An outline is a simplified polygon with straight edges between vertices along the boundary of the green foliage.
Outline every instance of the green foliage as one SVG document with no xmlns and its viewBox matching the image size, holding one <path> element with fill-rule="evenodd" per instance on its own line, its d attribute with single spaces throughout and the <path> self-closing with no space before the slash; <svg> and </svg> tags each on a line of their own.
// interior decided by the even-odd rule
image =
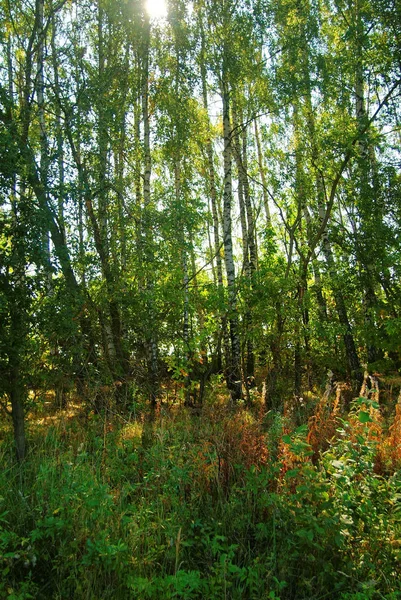
<svg viewBox="0 0 401 600">
<path fill-rule="evenodd" d="M 13 400 L 17 438 L 22 437 L 23 411 L 34 410 L 28 421 L 30 452 L 24 464 L 14 465 L 8 431 L 1 446 L 5 465 L 0 477 L 0 594 L 6 598 L 112 598 L 293 599 L 394 597 L 401 592 L 395 576 L 400 558 L 398 451 L 400 412 L 384 445 L 380 446 L 385 429 L 376 399 L 363 397 L 346 406 L 350 414 L 341 422 L 338 395 L 336 409 L 321 404 L 312 443 L 304 422 L 331 370 L 330 383 L 349 380 L 355 392 L 364 366 L 395 375 L 400 366 L 401 193 L 399 136 L 400 18 L 398 4 L 377 0 L 350 2 L 300 2 L 293 0 L 169 0 L 166 20 L 150 22 L 142 0 L 101 0 L 97 2 L 1 1 L 0 35 L 0 400 L 7 413 Z M 262 385 L 268 411 L 262 418 L 239 403 L 237 412 L 227 409 L 224 376 L 238 392 L 241 385 L 249 405 L 258 404 Z M 214 392 L 198 418 L 176 410 L 182 399 L 196 405 L 210 375 Z M 77 415 L 66 416 L 67 401 L 74 388 Z M 150 398 L 159 412 L 148 419 L 146 400 Z M 47 415 L 53 393 L 61 411 Z M 222 141 L 222 98 L 226 136 Z M 49 416 L 55 426 L 42 425 Z"/>
<path fill-rule="evenodd" d="M 310 461 L 305 426 L 283 435 L 283 422 L 273 420 L 263 435 L 272 453 L 266 462 L 265 454 L 256 454 L 250 439 L 260 442 L 255 416 L 243 411 L 233 415 L 213 404 L 198 418 L 184 412 L 161 415 L 153 425 L 153 443 L 145 448 L 141 444 L 142 425 L 135 421 L 123 424 L 92 416 L 85 426 L 67 419 L 48 429 L 31 422 L 31 453 L 21 466 L 11 464 L 7 440 L 1 446 L 4 468 L 0 476 L 0 595 L 8 599 L 55 598 L 173 598 L 209 600 L 255 598 L 290 600 L 326 597 L 339 598 L 396 598 L 400 592 L 398 576 L 401 529 L 400 511 L 401 483 L 398 473 L 386 479 L 374 473 L 375 444 L 364 429 L 354 442 L 346 420 L 339 436 L 315 467 Z M 356 415 L 366 411 L 366 403 L 355 405 Z M 256 463 L 249 465 L 250 457 L 260 456 Z M 209 409 L 214 411 L 215 419 L 210 421 Z M 360 421 L 360 427 L 371 426 Z"/>
</svg>

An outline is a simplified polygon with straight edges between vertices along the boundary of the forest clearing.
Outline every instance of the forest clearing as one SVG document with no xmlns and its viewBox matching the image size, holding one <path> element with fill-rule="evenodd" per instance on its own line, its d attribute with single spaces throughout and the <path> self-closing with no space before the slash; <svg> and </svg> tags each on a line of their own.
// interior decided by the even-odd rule
<svg viewBox="0 0 401 600">
<path fill-rule="evenodd" d="M 0 0 L 0 598 L 7 600 L 47 599 L 352 600 L 401 599 L 401 2 L 393 0 Z"/>
</svg>

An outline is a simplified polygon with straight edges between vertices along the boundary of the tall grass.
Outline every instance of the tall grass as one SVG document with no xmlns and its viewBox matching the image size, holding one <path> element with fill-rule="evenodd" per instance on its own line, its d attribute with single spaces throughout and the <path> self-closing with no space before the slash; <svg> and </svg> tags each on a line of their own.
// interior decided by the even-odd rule
<svg viewBox="0 0 401 600">
<path fill-rule="evenodd" d="M 43 599 L 214 599 L 332 599 L 400 598 L 401 520 L 401 475 L 397 469 L 399 453 L 392 445 L 398 444 L 400 410 L 389 430 L 382 425 L 374 399 L 368 396 L 354 403 L 349 418 L 339 417 L 338 404 L 318 402 L 309 426 L 294 427 L 289 419 L 278 414 L 240 408 L 234 411 L 212 397 L 198 416 L 183 408 L 160 410 L 143 445 L 143 421 L 108 416 L 57 413 L 52 420 L 32 416 L 28 423 L 30 451 L 22 466 L 14 463 L 10 431 L 3 429 L 0 453 L 3 467 L 0 477 L 0 597 L 8 600 Z M 329 415 L 329 425 L 324 424 L 323 414 Z M 331 442 L 325 436 L 329 430 L 334 437 Z"/>
</svg>

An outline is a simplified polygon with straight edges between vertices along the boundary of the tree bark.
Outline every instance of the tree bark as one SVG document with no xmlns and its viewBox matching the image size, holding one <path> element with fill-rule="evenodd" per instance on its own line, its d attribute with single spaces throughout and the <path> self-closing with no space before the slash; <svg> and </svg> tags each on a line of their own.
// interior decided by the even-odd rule
<svg viewBox="0 0 401 600">
<path fill-rule="evenodd" d="M 265 212 L 266 220 L 266 224 L 268 229 L 272 227 L 271 217 L 267 187 L 266 172 L 263 157 L 258 124 L 257 119 L 255 119 L 254 123 L 255 137 L 257 149 L 258 162 L 259 172 L 262 184 L 263 204 Z"/>
<path fill-rule="evenodd" d="M 25 396 L 23 383 L 21 383 L 22 377 L 20 370 L 19 358 L 15 356 L 10 367 L 10 397 L 12 412 L 12 417 L 17 461 L 22 461 L 26 455 L 26 441 L 25 428 L 24 405 L 24 396 Z"/>
<path fill-rule="evenodd" d="M 378 304 L 373 281 L 373 276 L 375 259 L 372 255 L 370 249 L 372 242 L 369 232 L 369 226 L 372 221 L 382 221 L 382 215 L 375 197 L 378 195 L 377 184 L 376 162 L 374 148 L 367 135 L 362 134 L 368 118 L 365 100 L 365 85 L 363 51 L 363 39 L 365 35 L 363 19 L 360 0 L 356 0 L 354 8 L 355 30 L 354 50 L 355 54 L 355 82 L 354 86 L 355 102 L 355 111 L 360 137 L 357 145 L 358 149 L 357 163 L 358 169 L 357 181 L 359 200 L 359 207 L 358 212 L 361 219 L 361 232 L 356 232 L 356 236 L 360 238 L 356 245 L 356 252 L 360 268 L 361 283 L 364 291 L 364 314 L 367 337 L 367 356 L 369 364 L 383 358 L 383 353 L 376 345 L 373 339 L 376 326 L 374 314 Z"/>
<path fill-rule="evenodd" d="M 201 71 L 202 87 L 203 105 L 207 114 L 208 122 L 208 133 L 206 145 L 206 151 L 208 175 L 208 189 L 212 210 L 213 228 L 214 250 L 216 261 L 217 278 L 219 294 L 222 305 L 224 300 L 223 264 L 220 237 L 219 210 L 219 205 L 216 182 L 216 178 L 213 147 L 210 130 L 210 123 L 208 111 L 207 73 L 206 69 L 205 48 L 205 37 L 203 25 L 202 15 L 200 15 L 201 49 Z M 219 372 L 222 371 L 221 339 L 223 339 L 224 352 L 227 363 L 230 359 L 230 345 L 229 334 L 225 317 L 224 316 L 219 319 L 224 336 L 218 334 L 217 355 L 217 367 Z"/>
<path fill-rule="evenodd" d="M 240 349 L 240 341 L 238 327 L 238 318 L 236 292 L 235 270 L 233 253 L 232 236 L 232 219 L 231 215 L 232 193 L 232 132 L 230 114 L 229 92 L 227 83 L 223 75 L 222 93 L 223 105 L 223 124 L 224 146 L 223 154 L 224 170 L 224 192 L 223 225 L 223 235 L 229 306 L 229 317 L 231 348 L 231 359 L 227 367 L 226 377 L 228 386 L 231 392 L 234 401 L 239 400 L 242 396 L 242 383 L 240 361 L 241 352 Z"/>
<path fill-rule="evenodd" d="M 246 166 L 246 144 L 241 147 L 240 141 L 239 127 L 237 111 L 233 111 L 233 126 L 235 133 L 232 134 L 232 139 L 234 155 L 237 168 L 238 180 L 238 195 L 242 235 L 243 257 L 243 269 L 247 280 L 248 290 L 250 291 L 252 287 L 253 279 L 256 269 L 256 257 L 253 214 L 251 204 L 248 176 Z M 243 362 L 244 366 L 243 371 L 246 375 L 245 384 L 247 395 L 247 400 L 249 403 L 249 396 L 248 381 L 253 382 L 255 364 L 254 353 L 251 329 L 252 327 L 252 316 L 250 311 L 246 310 L 244 317 L 244 357 Z"/>
<path fill-rule="evenodd" d="M 144 170 L 143 177 L 143 202 L 144 200 L 143 213 L 144 217 L 143 222 L 145 238 L 145 247 L 146 267 L 148 270 L 147 285 L 148 291 L 148 305 L 147 310 L 149 317 L 149 334 L 148 332 L 146 343 L 150 357 L 149 364 L 150 388 L 150 397 L 152 405 L 155 407 L 159 393 L 159 378 L 157 333 L 156 326 L 157 322 L 154 298 L 154 281 L 152 269 L 153 258 L 151 232 L 151 227 L 149 215 L 151 202 L 151 173 L 152 169 L 150 127 L 149 100 L 149 59 L 150 27 L 149 16 L 145 15 L 144 32 L 142 55 L 142 103 L 143 137 Z M 144 235 L 141 230 L 140 235 Z"/>
<path fill-rule="evenodd" d="M 363 376 L 359 359 L 343 294 L 337 282 L 337 270 L 327 227 L 327 212 L 325 208 L 325 199 L 324 184 L 321 173 L 316 168 L 315 182 L 316 180 L 316 192 L 318 208 L 318 218 L 320 226 L 323 254 L 325 258 L 330 279 L 330 285 L 332 290 L 339 321 L 343 328 L 343 339 L 345 348 L 347 363 L 347 371 L 348 375 L 354 383 L 356 389 L 360 385 Z M 306 120 L 311 142 L 312 154 L 312 163 L 317 167 L 319 155 L 316 139 L 316 131 L 314 115 L 311 96 L 311 86 L 308 63 L 306 59 L 306 69 L 305 74 L 307 85 L 307 93 L 305 94 L 306 110 Z M 331 197 L 336 189 L 332 188 Z"/>
</svg>

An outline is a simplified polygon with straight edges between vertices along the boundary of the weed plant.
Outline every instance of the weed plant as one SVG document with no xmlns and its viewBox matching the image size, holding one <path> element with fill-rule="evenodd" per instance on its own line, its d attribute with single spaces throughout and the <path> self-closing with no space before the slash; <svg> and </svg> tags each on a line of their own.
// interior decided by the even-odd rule
<svg viewBox="0 0 401 600">
<path fill-rule="evenodd" d="M 384 435 L 376 404 L 367 397 L 355 402 L 346 421 L 328 408 L 330 427 L 322 424 L 320 430 L 334 435 L 330 443 L 323 435 L 319 452 L 319 417 L 324 411 L 320 402 L 310 426 L 292 427 L 290 419 L 279 414 L 241 408 L 234 411 L 214 399 L 209 399 L 199 416 L 181 407 L 158 413 L 144 445 L 142 419 L 124 420 L 91 414 L 85 419 L 62 413 L 50 425 L 32 417 L 29 422 L 30 453 L 22 465 L 15 464 L 10 431 L 2 430 L 0 489 L 0 597 L 8 600 L 45 599 L 118 599 L 295 600 L 401 598 L 401 479 L 395 446 L 399 424 L 397 420 Z"/>
</svg>

